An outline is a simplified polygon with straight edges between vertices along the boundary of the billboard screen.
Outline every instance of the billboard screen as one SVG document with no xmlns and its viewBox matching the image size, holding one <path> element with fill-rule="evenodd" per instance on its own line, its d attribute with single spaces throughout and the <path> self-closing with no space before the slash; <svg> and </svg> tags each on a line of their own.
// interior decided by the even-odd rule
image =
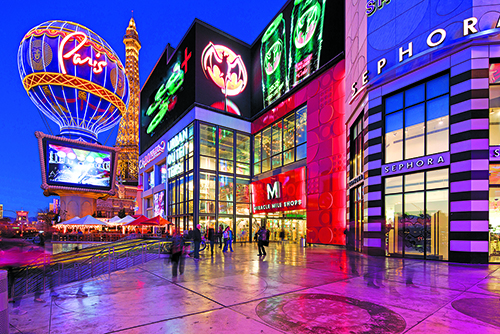
<svg viewBox="0 0 500 334">
<path fill-rule="evenodd" d="M 110 189 L 111 179 L 111 152 L 95 150 L 91 150 L 52 143 L 47 143 L 46 159 L 47 167 L 47 178 L 48 184 L 70 186 L 87 187 L 105 189 Z"/>
<path fill-rule="evenodd" d="M 116 166 L 115 161 L 117 149 L 113 147 L 108 147 L 96 144 L 87 143 L 60 137 L 46 135 L 40 132 L 34 133 L 39 140 L 39 146 L 42 170 L 42 188 L 46 191 L 46 195 L 52 195 L 66 192 L 77 191 L 90 192 L 99 194 L 106 193 L 114 195 L 114 178 L 116 174 Z"/>
<path fill-rule="evenodd" d="M 179 116 L 183 114 L 195 102 L 195 62 L 194 47 L 195 29 L 191 29 L 186 35 L 180 44 L 178 48 L 174 50 L 168 45 L 146 83 L 141 91 L 140 130 L 140 154 L 144 153 L 147 149 L 151 146 L 163 135 Z"/>
<path fill-rule="evenodd" d="M 153 195 L 154 207 L 154 217 L 159 216 L 160 216 L 165 219 L 165 191 L 163 190 Z"/>
<path fill-rule="evenodd" d="M 344 8 L 344 1 L 322 0 L 295 0 L 288 3 L 284 8 L 264 30 L 262 35 L 258 38 L 252 47 L 252 89 L 254 93 L 253 99 L 252 110 L 258 111 L 270 105 L 278 98 L 297 85 L 318 69 L 344 50 L 344 25 L 337 22 L 343 22 Z M 323 19 L 328 16 L 328 20 Z"/>
</svg>

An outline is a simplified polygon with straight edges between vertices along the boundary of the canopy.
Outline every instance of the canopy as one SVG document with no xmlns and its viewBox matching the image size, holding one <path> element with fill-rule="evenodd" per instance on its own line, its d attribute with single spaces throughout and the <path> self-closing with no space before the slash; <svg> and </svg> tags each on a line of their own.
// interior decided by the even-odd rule
<svg viewBox="0 0 500 334">
<path fill-rule="evenodd" d="M 119 216 L 115 216 L 107 221 L 110 223 L 115 223 L 119 222 L 122 218 L 118 217 Z"/>
<path fill-rule="evenodd" d="M 124 224 L 124 226 L 139 226 L 144 225 L 141 223 L 149 219 L 146 216 L 142 215 L 141 214 L 138 218 L 128 223 Z M 148 225 L 147 223 L 146 225 Z M 151 225 L 150 223 L 149 225 Z"/>
<path fill-rule="evenodd" d="M 135 218 L 131 216 L 127 215 L 127 216 L 123 218 L 116 222 L 117 224 L 121 225 L 125 225 L 125 224 L 133 221 L 137 218 Z"/>
<path fill-rule="evenodd" d="M 152 225 L 166 225 L 173 224 L 159 215 L 157 216 L 149 219 L 143 222 L 143 226 L 144 225 L 147 223 L 155 223 Z"/>
<path fill-rule="evenodd" d="M 95 218 L 90 215 L 85 216 L 85 217 L 75 221 L 70 222 L 69 224 L 66 222 L 65 221 L 64 225 L 99 225 L 108 226 L 108 224 L 99 220 Z"/>
<path fill-rule="evenodd" d="M 71 224 L 71 223 L 80 219 L 81 219 L 80 217 L 76 216 L 66 221 L 56 224 L 57 225 L 66 225 Z"/>
</svg>

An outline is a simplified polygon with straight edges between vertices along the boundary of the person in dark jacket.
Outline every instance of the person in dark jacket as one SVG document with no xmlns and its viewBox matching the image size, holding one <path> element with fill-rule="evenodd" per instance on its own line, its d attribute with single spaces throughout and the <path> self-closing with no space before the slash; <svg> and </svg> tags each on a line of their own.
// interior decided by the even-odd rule
<svg viewBox="0 0 500 334">
<path fill-rule="evenodd" d="M 216 235 L 215 230 L 213 226 L 210 226 L 209 230 L 208 228 L 207 238 L 210 243 L 211 255 L 212 257 L 214 254 L 215 236 Z"/>
<path fill-rule="evenodd" d="M 258 244 L 259 252 L 258 256 L 266 256 L 266 254 L 265 247 L 264 246 L 267 241 L 268 243 L 269 232 L 264 228 L 266 227 L 261 226 L 261 227 L 257 233 L 258 235 Z"/>
<path fill-rule="evenodd" d="M 172 240 L 171 256 L 172 268 L 172 275 L 174 278 L 177 277 L 177 269 L 179 266 L 179 271 L 182 276 L 184 269 L 184 257 L 183 255 L 184 243 L 183 239 L 181 235 L 178 231 L 175 231 Z"/>
<path fill-rule="evenodd" d="M 201 232 L 200 230 L 201 226 L 202 225 L 198 224 L 193 231 L 194 252 L 194 258 L 195 260 L 199 260 L 199 252 L 201 241 Z"/>
<path fill-rule="evenodd" d="M 219 244 L 219 248 L 222 249 L 223 239 L 223 228 L 221 224 L 219 227 L 219 230 L 217 236 Z"/>
</svg>

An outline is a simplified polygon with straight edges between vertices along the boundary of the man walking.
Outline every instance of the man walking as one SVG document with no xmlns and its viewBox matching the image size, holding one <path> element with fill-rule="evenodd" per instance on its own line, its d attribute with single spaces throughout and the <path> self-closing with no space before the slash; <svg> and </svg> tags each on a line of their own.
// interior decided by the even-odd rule
<svg viewBox="0 0 500 334">
<path fill-rule="evenodd" d="M 210 243 L 211 255 L 212 257 L 214 254 L 215 236 L 215 230 L 213 226 L 210 226 L 210 228 L 208 230 L 207 238 Z"/>
<path fill-rule="evenodd" d="M 258 244 L 259 252 L 258 256 L 267 256 L 264 245 L 265 247 L 266 242 L 268 242 L 267 238 L 268 236 L 268 231 L 264 228 L 266 227 L 261 226 L 261 227 L 257 233 L 258 235 Z"/>
<path fill-rule="evenodd" d="M 201 239 L 201 232 L 200 230 L 201 226 L 199 223 L 195 228 L 193 232 L 194 251 L 194 258 L 195 260 L 199 260 L 199 254 Z"/>
</svg>

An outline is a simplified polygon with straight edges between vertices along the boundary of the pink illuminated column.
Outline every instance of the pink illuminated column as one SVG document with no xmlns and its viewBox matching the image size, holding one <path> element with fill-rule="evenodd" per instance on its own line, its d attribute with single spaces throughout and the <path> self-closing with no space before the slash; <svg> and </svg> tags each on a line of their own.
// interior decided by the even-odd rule
<svg viewBox="0 0 500 334">
<path fill-rule="evenodd" d="M 345 245 L 345 237 L 344 233 L 345 225 L 346 195 L 346 135 L 344 102 L 345 92 L 345 61 L 343 60 L 312 82 L 295 96 L 295 104 L 300 104 L 298 100 L 307 99 L 307 105 L 307 208 L 307 242 L 312 243 L 337 244 Z"/>
</svg>

